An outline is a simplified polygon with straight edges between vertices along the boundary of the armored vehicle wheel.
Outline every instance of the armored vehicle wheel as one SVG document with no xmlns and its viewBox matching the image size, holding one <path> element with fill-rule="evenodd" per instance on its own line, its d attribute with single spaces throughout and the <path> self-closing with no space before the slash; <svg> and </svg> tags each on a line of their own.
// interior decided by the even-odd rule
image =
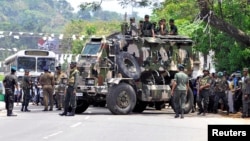
<svg viewBox="0 0 250 141">
<path fill-rule="evenodd" d="M 75 113 L 78 114 L 83 113 L 85 111 L 87 111 L 85 110 L 89 107 L 89 103 L 87 101 L 83 100 L 78 100 L 77 102 L 77 106 L 75 110 Z"/>
<path fill-rule="evenodd" d="M 109 93 L 106 100 L 108 109 L 112 112 L 111 113 L 118 115 L 123 115 L 131 113 L 135 106 L 136 102 L 136 95 L 134 90 L 131 85 L 125 83 L 121 83 L 119 84 L 114 86 L 109 89 Z"/>
<path fill-rule="evenodd" d="M 117 60 L 118 69 L 122 75 L 124 77 L 131 78 L 135 79 L 135 80 L 140 78 L 141 72 L 140 67 L 137 61 L 134 56 L 130 54 L 127 52 L 121 52 L 117 58 L 116 62 Z"/>
<path fill-rule="evenodd" d="M 133 110 L 134 113 L 142 113 L 146 108 L 148 104 L 146 102 L 138 101 L 137 102 Z"/>
<path fill-rule="evenodd" d="M 190 87 L 187 94 L 185 105 L 184 112 L 186 114 L 187 114 L 192 110 L 193 102 L 194 99 L 192 90 L 191 89 Z M 174 101 L 171 97 L 171 105 L 174 111 L 176 111 L 175 109 L 174 102 Z"/>
</svg>

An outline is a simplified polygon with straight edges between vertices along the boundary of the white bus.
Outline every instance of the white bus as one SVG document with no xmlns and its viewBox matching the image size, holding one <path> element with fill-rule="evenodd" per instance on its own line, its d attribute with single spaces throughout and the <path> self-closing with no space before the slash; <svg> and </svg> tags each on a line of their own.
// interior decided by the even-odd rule
<svg viewBox="0 0 250 141">
<path fill-rule="evenodd" d="M 44 66 L 48 66 L 51 73 L 54 73 L 55 71 L 55 66 L 57 61 L 57 57 L 55 53 L 52 51 L 43 50 L 33 49 L 29 49 L 27 50 L 23 50 L 19 51 L 13 55 L 12 55 L 5 59 L 4 63 L 6 67 L 5 73 L 6 72 L 10 72 L 10 68 L 14 66 L 15 68 L 16 66 L 17 70 L 16 75 L 17 75 L 19 80 L 21 79 L 24 74 L 24 70 L 28 70 L 30 71 L 30 75 L 31 77 L 35 77 L 40 76 L 40 75 L 43 71 Z"/>
</svg>

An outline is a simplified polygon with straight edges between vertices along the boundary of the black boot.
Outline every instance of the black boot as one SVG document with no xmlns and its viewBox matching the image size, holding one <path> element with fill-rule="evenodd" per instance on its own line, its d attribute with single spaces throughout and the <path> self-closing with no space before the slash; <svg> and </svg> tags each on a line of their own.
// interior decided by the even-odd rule
<svg viewBox="0 0 250 141">
<path fill-rule="evenodd" d="M 72 108 L 72 111 L 65 116 L 74 116 L 75 114 L 75 108 Z"/>
<path fill-rule="evenodd" d="M 23 113 L 24 108 L 23 104 L 21 110 Z"/>
<path fill-rule="evenodd" d="M 203 112 L 203 110 L 199 110 L 199 113 L 198 111 L 197 115 L 201 115 Z"/>
<path fill-rule="evenodd" d="M 26 105 L 25 107 L 25 112 L 30 112 L 30 111 L 27 107 Z"/>
<path fill-rule="evenodd" d="M 184 110 L 182 110 L 181 113 L 181 118 L 184 118 Z"/>
<path fill-rule="evenodd" d="M 13 115 L 12 111 L 13 110 L 7 110 L 7 116 L 18 116 L 14 114 Z"/>
<path fill-rule="evenodd" d="M 64 112 L 63 112 L 58 115 L 62 116 L 66 116 L 67 115 L 67 111 L 65 107 Z"/>
</svg>

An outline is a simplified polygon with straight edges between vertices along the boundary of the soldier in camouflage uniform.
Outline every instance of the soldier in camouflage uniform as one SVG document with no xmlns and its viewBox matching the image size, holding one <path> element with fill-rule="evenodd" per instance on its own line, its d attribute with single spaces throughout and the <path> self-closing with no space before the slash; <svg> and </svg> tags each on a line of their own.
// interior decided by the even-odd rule
<svg viewBox="0 0 250 141">
<path fill-rule="evenodd" d="M 54 105 L 53 98 L 54 86 L 55 82 L 54 81 L 54 76 L 47 70 L 49 70 L 47 66 L 46 66 L 42 69 L 44 69 L 44 73 L 40 78 L 39 82 L 41 85 L 43 90 L 44 102 L 45 107 L 43 111 L 48 111 L 48 101 L 50 105 L 50 111 L 53 111 L 53 103 Z"/>
<path fill-rule="evenodd" d="M 248 68 L 244 68 L 243 70 L 242 85 L 241 89 L 242 91 L 242 107 L 243 105 L 242 114 L 242 118 L 244 118 L 248 116 L 250 116 L 250 113 L 247 112 L 249 112 L 250 96 L 250 78 L 248 74 Z"/>
<path fill-rule="evenodd" d="M 64 99 L 64 93 L 65 87 L 66 86 L 62 85 L 62 78 L 67 78 L 67 75 L 61 70 L 61 66 L 57 66 L 56 69 L 57 70 L 55 76 L 54 74 L 55 81 L 55 85 L 57 85 L 57 87 L 55 89 L 56 98 L 57 102 L 58 109 L 56 110 L 60 110 L 62 109 L 64 104 L 63 105 Z"/>
<path fill-rule="evenodd" d="M 16 71 L 16 68 L 14 67 L 11 68 L 11 73 L 5 76 L 5 79 L 4 77 L 3 82 L 6 94 L 5 95 L 5 104 L 7 105 L 5 105 L 7 112 L 7 116 L 18 116 L 12 113 L 14 105 L 14 95 L 15 87 L 18 91 L 19 88 L 16 75 L 15 76 Z"/>
<path fill-rule="evenodd" d="M 209 94 L 210 90 L 209 92 L 211 81 L 211 77 L 209 75 L 209 71 L 206 69 L 204 69 L 203 72 L 204 73 L 203 77 L 201 77 L 199 84 L 199 94 L 197 96 L 197 102 L 199 109 L 198 115 L 202 114 L 202 112 L 204 117 L 208 111 L 206 110 L 208 110 L 209 98 Z M 203 101 L 203 105 L 202 103 Z"/>
<path fill-rule="evenodd" d="M 21 111 L 29 112 L 31 111 L 27 108 L 31 97 L 30 95 L 31 85 L 32 85 L 31 78 L 29 75 L 29 71 L 27 70 L 25 70 L 25 74 L 22 80 L 21 85 L 23 92 L 23 98 Z"/>
<path fill-rule="evenodd" d="M 64 108 L 64 112 L 59 114 L 59 115 L 64 116 L 64 115 L 69 116 L 73 116 L 75 115 L 76 101 L 76 91 L 78 83 L 78 80 L 77 80 L 79 77 L 79 72 L 76 66 L 78 64 L 75 62 L 71 62 L 70 67 L 70 71 L 68 81 L 68 86 L 66 92 Z M 70 105 L 72 107 L 72 111 L 69 113 L 67 113 L 69 108 Z"/>
<path fill-rule="evenodd" d="M 215 95 L 214 100 L 213 112 L 216 113 L 218 112 L 218 104 L 220 99 L 222 99 L 225 109 L 226 107 L 227 113 L 228 114 L 229 114 L 229 110 L 228 101 L 227 97 L 226 92 L 229 88 L 229 85 L 225 77 L 223 77 L 223 73 L 219 71 L 217 75 L 219 77 L 215 79 L 215 84 L 214 91 Z"/>
</svg>

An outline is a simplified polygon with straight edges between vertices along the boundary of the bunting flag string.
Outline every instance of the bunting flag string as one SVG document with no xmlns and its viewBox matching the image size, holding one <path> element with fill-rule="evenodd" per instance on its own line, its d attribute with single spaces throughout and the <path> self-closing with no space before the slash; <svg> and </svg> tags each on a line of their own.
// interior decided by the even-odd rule
<svg viewBox="0 0 250 141">
<path fill-rule="evenodd" d="M 43 38 L 45 40 L 51 38 L 57 38 L 61 40 L 66 39 L 70 39 L 74 40 L 78 39 L 79 40 L 83 40 L 87 38 L 90 38 L 84 35 L 74 34 L 71 35 L 59 33 L 55 34 L 56 33 L 41 33 L 25 32 L 21 32 L 5 31 L 0 31 L 0 39 L 6 37 L 13 37 L 15 39 L 19 39 L 23 37 L 32 37 Z"/>
</svg>

